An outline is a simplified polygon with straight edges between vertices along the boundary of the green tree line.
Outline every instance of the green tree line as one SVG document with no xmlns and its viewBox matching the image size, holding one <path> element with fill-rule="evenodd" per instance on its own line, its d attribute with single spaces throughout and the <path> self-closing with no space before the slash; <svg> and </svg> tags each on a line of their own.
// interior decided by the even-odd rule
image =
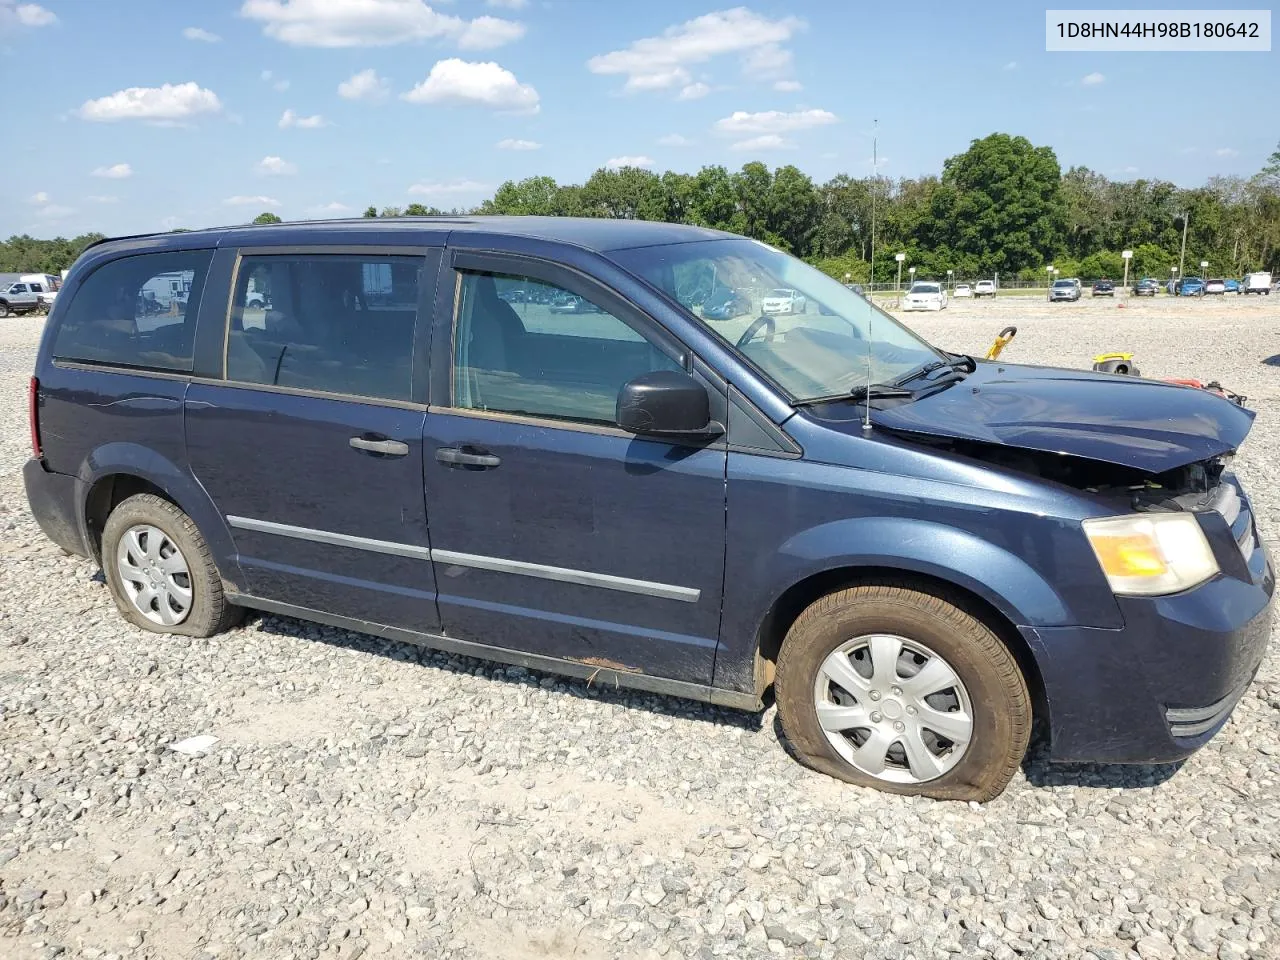
<svg viewBox="0 0 1280 960">
<path fill-rule="evenodd" d="M 870 280 L 873 231 L 875 240 L 875 281 L 892 281 L 897 267 L 893 255 L 901 251 L 920 277 L 944 277 L 950 269 L 958 279 L 988 276 L 1043 278 L 1045 265 L 1053 263 L 1063 276 L 1118 277 L 1123 273 L 1122 249 L 1134 250 L 1131 275 L 1166 277 L 1179 262 L 1186 227 L 1185 273 L 1198 273 L 1201 260 L 1208 260 L 1210 275 L 1235 276 L 1256 268 L 1280 272 L 1280 146 L 1254 177 L 1213 177 L 1203 186 L 1188 189 L 1160 179 L 1116 181 L 1083 166 L 1062 171 L 1054 150 L 1017 136 L 997 133 L 972 142 L 967 150 L 945 161 L 941 174 L 910 178 L 836 176 L 819 184 L 795 166 L 748 162 L 737 172 L 715 164 L 692 173 L 654 172 L 639 168 L 599 169 L 581 184 L 562 184 L 547 175 L 505 182 L 477 208 L 447 213 L 607 217 L 679 222 L 721 229 L 763 240 L 805 258 L 833 275 Z M 23 235 L 0 245 L 0 270 L 62 269 L 96 234 L 69 240 L 38 241 Z M 417 203 L 404 207 L 367 208 L 364 217 L 438 215 L 447 212 Z M 275 214 L 263 214 L 254 222 L 278 222 Z"/>
</svg>

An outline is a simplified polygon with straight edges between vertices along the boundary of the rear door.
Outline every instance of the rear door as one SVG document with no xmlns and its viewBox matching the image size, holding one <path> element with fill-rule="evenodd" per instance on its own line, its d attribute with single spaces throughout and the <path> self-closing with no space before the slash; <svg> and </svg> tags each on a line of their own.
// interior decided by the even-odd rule
<svg viewBox="0 0 1280 960">
<path fill-rule="evenodd" d="M 443 629 L 450 637 L 701 685 L 710 683 L 718 637 L 724 568 L 726 448 L 723 443 L 673 443 L 630 435 L 613 426 L 617 393 L 624 382 L 648 370 L 694 369 L 688 351 L 634 305 L 584 274 L 547 260 L 462 249 L 451 251 L 454 271 L 444 271 L 433 346 L 432 406 L 425 422 L 424 470 Z M 725 408 L 722 389 L 708 382 L 713 411 Z"/>
<path fill-rule="evenodd" d="M 241 588 L 255 597 L 296 608 L 326 612 L 373 623 L 431 632 L 439 628 L 422 485 L 422 430 L 426 406 L 426 353 L 439 249 L 264 250 L 219 251 L 218 272 L 230 278 L 229 328 L 221 332 L 219 376 L 193 382 L 186 396 L 187 451 L 192 469 L 227 520 L 248 582 Z"/>
</svg>

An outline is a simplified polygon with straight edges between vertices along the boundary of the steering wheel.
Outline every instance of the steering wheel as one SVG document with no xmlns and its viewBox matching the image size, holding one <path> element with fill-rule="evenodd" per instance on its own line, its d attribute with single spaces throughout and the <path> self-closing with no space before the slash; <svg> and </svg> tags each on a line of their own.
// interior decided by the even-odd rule
<svg viewBox="0 0 1280 960">
<path fill-rule="evenodd" d="M 765 337 L 765 342 L 773 342 L 776 332 L 776 322 L 771 315 L 762 314 L 749 325 L 737 341 L 736 346 L 740 349 L 744 347 L 759 333 L 762 328 L 766 328 Z"/>
</svg>

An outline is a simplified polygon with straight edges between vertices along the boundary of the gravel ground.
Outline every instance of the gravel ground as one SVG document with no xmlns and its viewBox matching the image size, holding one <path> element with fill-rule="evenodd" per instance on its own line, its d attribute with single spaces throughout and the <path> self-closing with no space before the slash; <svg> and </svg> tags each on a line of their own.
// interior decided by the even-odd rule
<svg viewBox="0 0 1280 960">
<path fill-rule="evenodd" d="M 1280 958 L 1280 644 L 1221 735 L 1183 766 L 1050 766 L 1035 749 L 1005 796 L 986 806 L 905 800 L 847 786 L 801 768 L 782 750 L 772 709 L 761 716 L 567 682 L 277 617 L 253 617 L 243 628 L 208 641 L 165 640 L 123 624 L 93 564 L 63 556 L 41 536 L 28 512 L 18 472 L 27 452 L 25 387 L 42 321 L 22 318 L 0 324 L 0 957 L 118 958 L 327 957 L 772 957 Z M 910 322 L 948 348 L 980 352 L 1007 322 L 1022 328 L 1005 360 L 1084 366 L 1101 349 L 1133 349 L 1144 373 L 1213 376 L 1250 397 L 1259 420 L 1239 460 L 1267 538 L 1280 530 L 1280 367 L 1262 362 L 1280 353 L 1280 301 L 1047 304 L 1036 300 L 965 303 Z M 165 745 L 199 733 L 221 738 L 208 755 L 188 758 Z"/>
</svg>

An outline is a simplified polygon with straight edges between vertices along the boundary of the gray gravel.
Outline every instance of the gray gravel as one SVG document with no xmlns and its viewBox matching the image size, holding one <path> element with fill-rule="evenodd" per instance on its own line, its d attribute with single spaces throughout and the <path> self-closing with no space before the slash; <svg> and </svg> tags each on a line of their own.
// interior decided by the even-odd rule
<svg viewBox="0 0 1280 960">
<path fill-rule="evenodd" d="M 1183 767 L 1050 766 L 1035 752 L 1005 796 L 985 807 L 907 800 L 849 787 L 800 768 L 780 748 L 773 710 L 762 717 L 549 678 L 281 618 L 256 616 L 238 631 L 207 641 L 165 640 L 124 625 L 92 563 L 63 556 L 41 537 L 27 509 L 18 471 L 27 453 L 25 389 L 42 320 L 20 318 L 0 326 L 0 956 L 99 958 L 614 957 L 1139 958 L 1280 956 L 1280 656 L 1276 645 L 1227 729 Z M 1037 300 L 972 303 L 911 322 L 948 348 L 980 351 L 1005 322 L 1023 327 L 1005 359 L 1083 365 L 1099 349 L 1134 349 L 1146 373 L 1212 375 L 1257 399 L 1258 423 L 1238 465 L 1253 491 L 1266 537 L 1280 529 L 1280 369 L 1259 361 L 1280 352 L 1280 301 L 1057 306 L 1048 314 Z M 200 733 L 221 738 L 206 756 L 184 756 L 166 745 Z"/>
</svg>

